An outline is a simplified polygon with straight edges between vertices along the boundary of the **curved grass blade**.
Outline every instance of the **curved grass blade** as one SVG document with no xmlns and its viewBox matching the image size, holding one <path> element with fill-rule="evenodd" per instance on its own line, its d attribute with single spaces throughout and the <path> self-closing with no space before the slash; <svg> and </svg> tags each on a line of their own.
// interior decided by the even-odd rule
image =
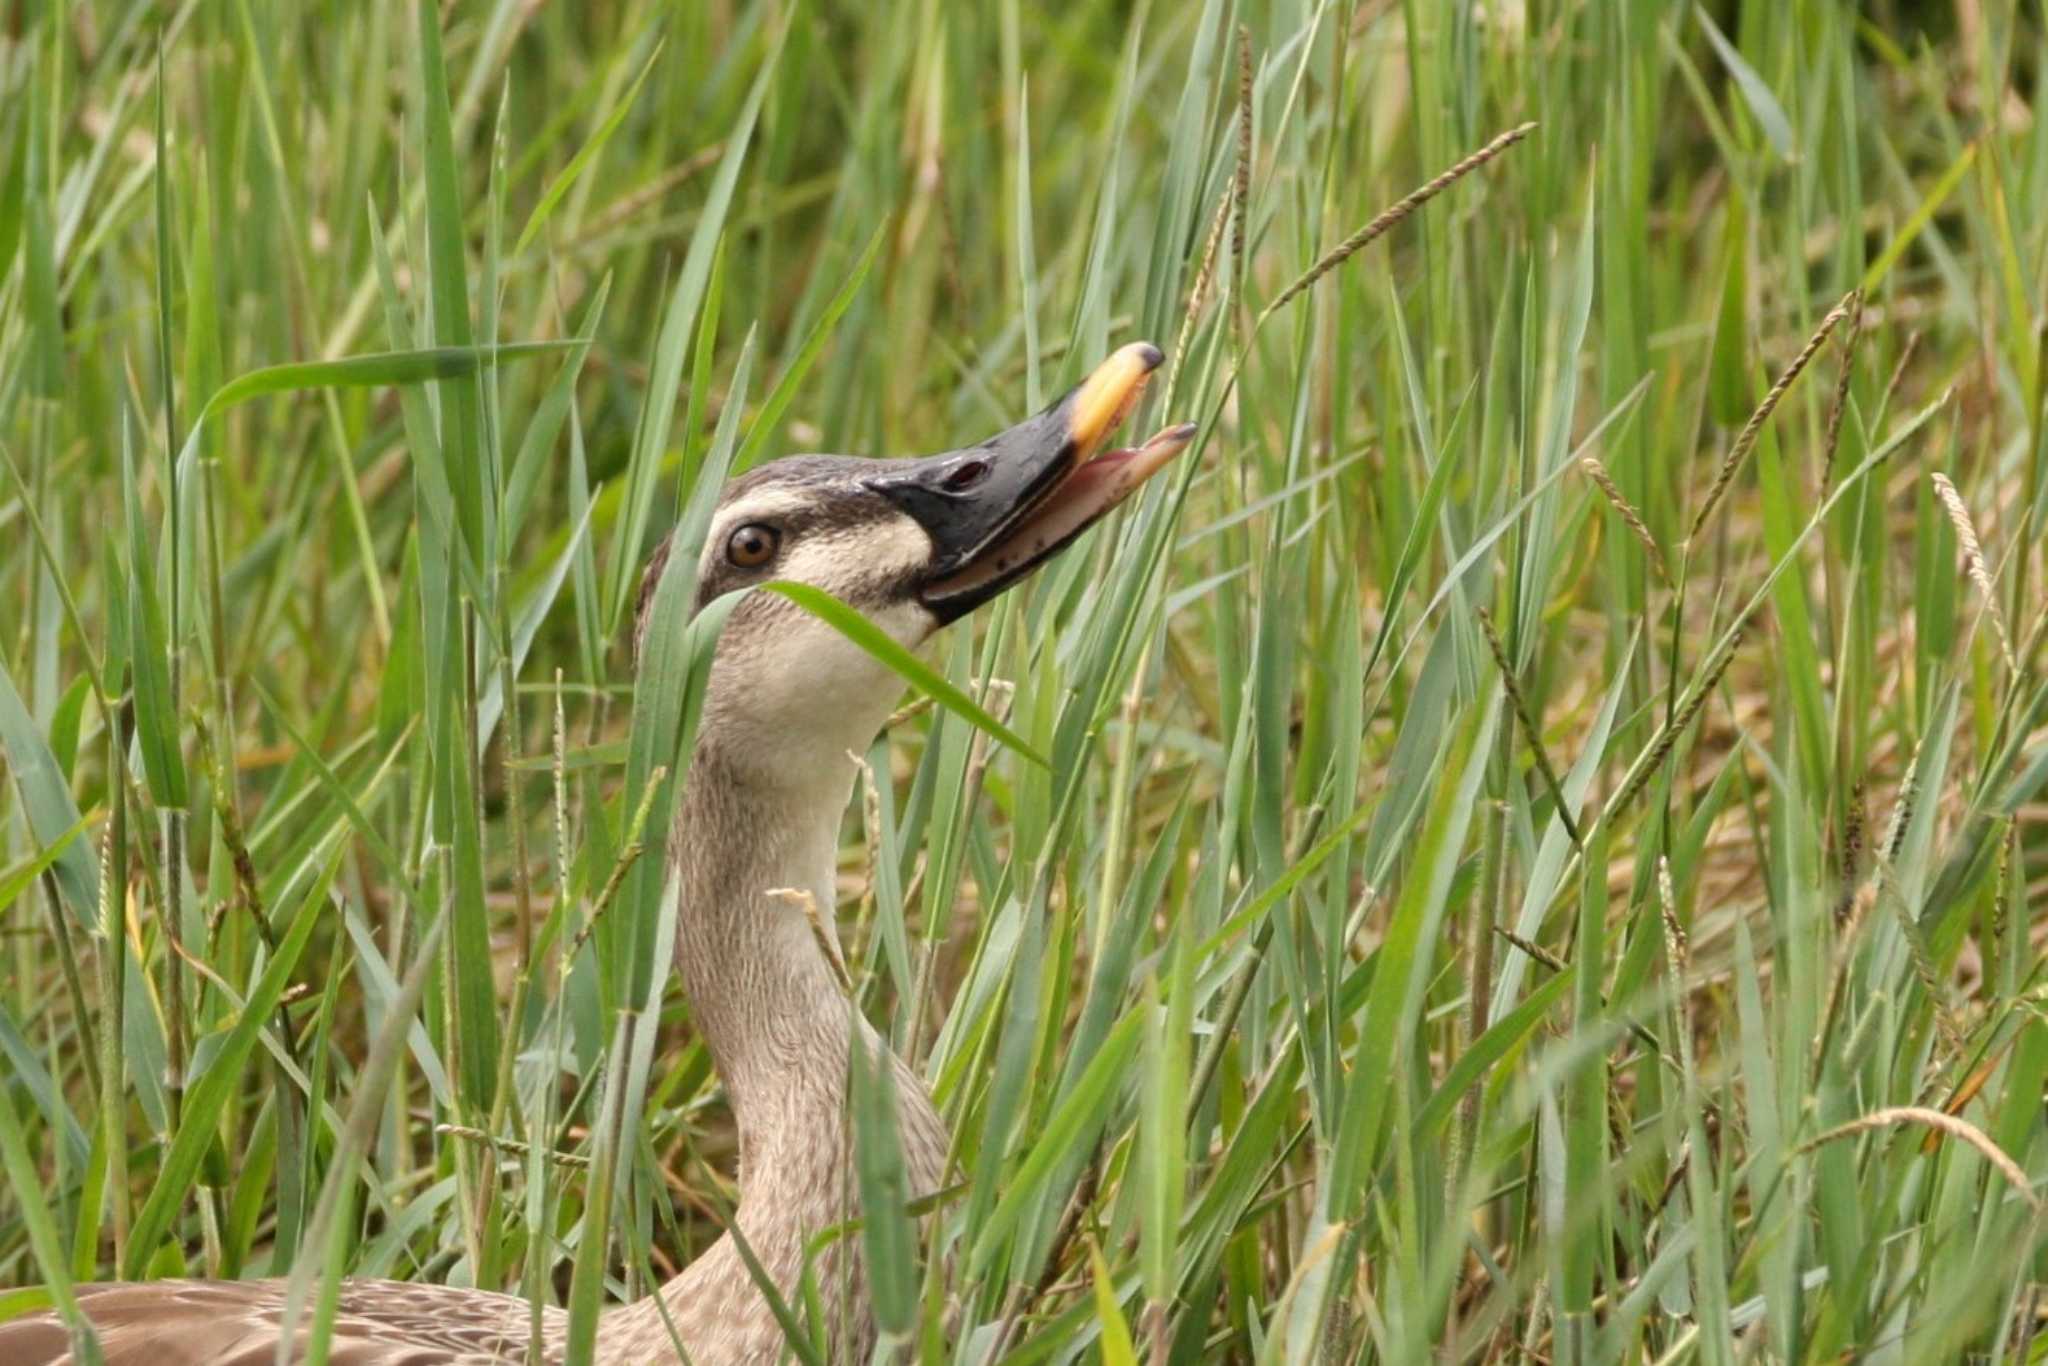
<svg viewBox="0 0 2048 1366">
<path fill-rule="evenodd" d="M 737 178 L 751 142 L 757 119 L 772 83 L 790 25 L 784 24 L 776 34 L 729 136 L 664 313 L 645 405 L 636 430 L 625 483 L 626 506 L 613 552 L 607 628 L 616 632 L 639 570 L 639 551 L 655 489 L 655 481 L 673 424 L 685 352 L 711 280 Z"/>
<path fill-rule="evenodd" d="M 512 254 L 517 256 L 526 250 L 561 200 L 588 169 L 635 104 L 638 94 L 662 53 L 665 42 L 658 44 L 631 85 L 599 128 L 550 184 L 531 213 L 514 246 Z"/>
<path fill-rule="evenodd" d="M 201 411 L 200 422 L 230 407 L 258 397 L 304 389 L 401 385 L 465 377 L 482 369 L 521 359 L 565 352 L 589 345 L 586 337 L 493 345 L 433 347 L 365 354 L 327 361 L 290 362 L 246 372 L 218 389 Z"/>
<path fill-rule="evenodd" d="M 51 1300 L 71 1330 L 80 1363 L 101 1361 L 97 1342 L 85 1324 L 72 1290 L 56 1224 L 44 1196 L 44 1179 L 29 1149 L 20 1121 L 6 1092 L 0 1089 L 0 1161 L 15 1192 L 19 1217 L 27 1232 L 34 1257 L 46 1278 Z"/>
<path fill-rule="evenodd" d="M 4 912 L 38 878 L 69 850 L 75 840 L 95 818 L 96 812 L 83 816 L 58 838 L 44 846 L 36 856 L 10 874 L 0 878 L 0 912 Z"/>
<path fill-rule="evenodd" d="M 155 574 L 155 555 L 146 531 L 136 483 L 132 433 L 124 418 L 122 440 L 122 487 L 129 555 L 128 602 L 131 630 L 135 632 L 132 660 L 137 742 L 152 799 L 158 807 L 173 812 L 183 809 L 188 799 L 187 778 L 177 732 L 177 701 L 171 663 L 173 647 Z M 175 494 L 166 503 L 175 504 Z"/>
<path fill-rule="evenodd" d="M 758 458 L 761 449 L 779 427 L 781 417 L 865 281 L 887 230 L 878 227 L 847 277 L 805 337 L 795 357 L 767 397 L 732 468 L 741 473 L 751 468 Z"/>
<path fill-rule="evenodd" d="M 1050 769 L 1048 761 L 1026 741 L 974 702 L 970 697 L 852 607 L 823 589 L 789 580 L 773 580 L 760 587 L 781 594 L 831 626 L 937 703 L 1040 767 Z"/>
<path fill-rule="evenodd" d="M 82 925 L 96 931 L 99 891 L 98 865 L 85 845 L 66 843 L 65 833 L 81 824 L 81 815 L 63 773 L 12 681 L 4 661 L 0 658 L 0 754 L 7 759 L 31 833 L 48 848 L 55 848 L 54 875 L 59 889 Z"/>
<path fill-rule="evenodd" d="M 1412 1141 L 1425 1144 L 1434 1141 L 1435 1131 L 1446 1123 L 1469 1088 L 1491 1074 L 1494 1066 L 1527 1037 L 1576 978 L 1576 968 L 1549 977 L 1470 1045 L 1446 1073 L 1442 1082 L 1418 1111 L 1411 1126 Z"/>
</svg>

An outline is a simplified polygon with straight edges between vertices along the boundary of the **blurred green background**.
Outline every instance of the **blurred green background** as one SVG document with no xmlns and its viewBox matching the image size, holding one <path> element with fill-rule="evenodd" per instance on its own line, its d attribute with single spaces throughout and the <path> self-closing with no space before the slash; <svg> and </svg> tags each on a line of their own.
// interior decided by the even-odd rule
<svg viewBox="0 0 2048 1366">
<path fill-rule="evenodd" d="M 631 857 L 644 780 L 624 630 L 644 556 L 700 486 L 792 450 L 917 454 L 973 441 L 1052 397 L 1119 342 L 1147 337 L 1170 356 L 1137 423 L 1202 422 L 1184 467 L 930 657 L 1053 761 L 1041 771 L 945 711 L 911 707 L 869 752 L 845 826 L 841 922 L 862 1007 L 934 1084 L 963 1180 L 930 1225 L 938 1255 L 877 1268 L 886 1352 L 959 1361 L 2040 1361 L 2048 1030 L 2039 908 L 2048 885 L 2048 447 L 2042 438 L 2048 183 L 2042 6 L 1551 0 L 1019 4 L 11 2 L 0 8 L 0 767 L 0 1286 L 123 1275 L 363 1274 L 484 1285 L 592 1307 L 663 1277 L 716 1236 L 733 1197 L 731 1122 L 677 992 L 639 1014 L 660 879 Z M 1366 244 L 1346 240 L 1409 191 L 1526 120 L 1535 130 Z"/>
</svg>

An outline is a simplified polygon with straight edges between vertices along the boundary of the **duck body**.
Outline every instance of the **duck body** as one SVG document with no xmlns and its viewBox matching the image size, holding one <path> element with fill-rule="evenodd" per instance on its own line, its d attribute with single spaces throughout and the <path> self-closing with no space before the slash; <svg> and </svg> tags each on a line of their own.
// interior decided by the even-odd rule
<svg viewBox="0 0 2048 1366">
<path fill-rule="evenodd" d="M 82 1311 L 93 1325 L 106 1366 L 276 1366 L 288 1285 L 282 1278 L 239 1281 L 175 1280 L 83 1284 L 73 1287 Z M 529 1305 L 515 1296 L 421 1283 L 357 1279 L 344 1281 L 330 1339 L 330 1366 L 492 1366 L 527 1362 L 532 1323 Z M 0 1362 L 75 1366 L 70 1337 L 55 1314 L 37 1314 L 0 1325 Z M 558 1362 L 567 1316 L 553 1307 L 543 1309 L 543 1362 Z M 290 1359 L 304 1355 L 309 1333 L 299 1327 Z"/>
<path fill-rule="evenodd" d="M 921 1077 L 881 1041 L 846 991 L 833 911 L 840 827 L 860 754 L 881 730 L 903 682 L 865 650 L 781 594 L 759 590 L 733 605 L 713 654 L 696 740 L 666 847 L 678 901 L 673 965 L 732 1107 L 739 1136 L 739 1202 L 732 1220 L 762 1274 L 800 1315 L 806 1272 L 817 1288 L 827 1358 L 834 1362 L 867 1361 L 876 1341 L 859 1234 L 819 1237 L 860 1217 L 846 1081 L 854 1048 L 892 1067 L 908 1197 L 916 1201 L 945 1185 L 949 1138 Z M 665 573 L 694 575 L 693 612 L 721 595 L 790 579 L 833 593 L 908 650 L 1031 573 L 1190 443 L 1192 426 L 1171 427 L 1136 449 L 1100 452 L 1162 359 L 1156 347 L 1131 343 L 1050 408 L 973 447 L 912 461 L 803 456 L 771 462 L 727 484 L 695 566 L 672 565 L 669 542 L 657 552 L 643 584 L 641 634 Z M 560 1362 L 566 1351 L 568 1315 L 510 1294 L 410 1282 L 343 1280 L 328 1342 L 333 1366 L 441 1366 Z M 107 1366 L 268 1366 L 306 1353 L 313 1308 L 302 1309 L 286 1337 L 287 1281 L 97 1283 L 74 1288 Z M 787 1356 L 786 1333 L 729 1228 L 678 1275 L 649 1296 L 600 1315 L 593 1352 L 599 1366 L 767 1366 Z M 72 1366 L 74 1342 L 54 1311 L 0 1322 L 0 1366 Z"/>
</svg>

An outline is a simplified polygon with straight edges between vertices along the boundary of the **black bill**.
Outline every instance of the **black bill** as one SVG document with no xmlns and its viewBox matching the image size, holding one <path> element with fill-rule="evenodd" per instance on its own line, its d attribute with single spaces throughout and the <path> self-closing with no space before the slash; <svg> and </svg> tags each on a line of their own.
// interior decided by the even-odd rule
<svg viewBox="0 0 2048 1366">
<path fill-rule="evenodd" d="M 974 447 L 914 461 L 867 483 L 918 521 L 934 542 L 935 556 L 920 597 L 941 622 L 949 622 L 1001 593 L 1068 545 L 1188 445 L 1197 430 L 1190 422 L 1167 428 L 1137 447 L 1103 451 L 1103 445 L 1136 405 L 1163 355 L 1149 343 L 1135 342 L 1118 349 L 1074 389 L 1040 413 Z"/>
</svg>

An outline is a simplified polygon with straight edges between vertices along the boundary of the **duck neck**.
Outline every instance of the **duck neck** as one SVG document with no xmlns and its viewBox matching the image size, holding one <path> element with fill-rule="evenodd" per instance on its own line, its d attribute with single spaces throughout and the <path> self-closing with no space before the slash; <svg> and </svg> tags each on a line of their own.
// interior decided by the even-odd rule
<svg viewBox="0 0 2048 1366">
<path fill-rule="evenodd" d="M 838 954 L 834 909 L 838 834 L 852 776 L 850 764 L 765 783 L 707 738 L 699 741 L 682 798 L 670 850 L 680 885 L 675 962 L 696 1023 L 723 1081 L 740 1132 L 742 1192 L 759 1166 L 773 1159 L 786 1139 L 814 1149 L 817 1134 L 840 1127 L 848 1047 L 858 1017 L 825 953 Z"/>
<path fill-rule="evenodd" d="M 680 896 L 675 963 L 696 1024 L 723 1081 L 738 1127 L 740 1198 L 734 1221 L 756 1260 L 794 1305 L 809 1238 L 858 1213 L 845 1097 L 849 1049 L 857 1030 L 870 1047 L 877 1039 L 846 994 L 826 950 L 838 956 L 833 910 L 838 833 L 853 770 L 820 764 L 804 781 L 761 784 L 712 741 L 700 736 L 670 842 Z M 604 1336 L 607 1360 L 669 1360 L 670 1325 L 697 1359 L 772 1359 L 784 1338 L 728 1232 L 652 1300 L 625 1310 Z M 921 1079 L 891 1053 L 911 1194 L 926 1195 L 942 1183 L 947 1137 Z M 813 1267 L 828 1302 L 833 1341 L 855 1354 L 871 1332 L 864 1307 L 864 1273 L 855 1239 L 828 1244 Z"/>
</svg>

